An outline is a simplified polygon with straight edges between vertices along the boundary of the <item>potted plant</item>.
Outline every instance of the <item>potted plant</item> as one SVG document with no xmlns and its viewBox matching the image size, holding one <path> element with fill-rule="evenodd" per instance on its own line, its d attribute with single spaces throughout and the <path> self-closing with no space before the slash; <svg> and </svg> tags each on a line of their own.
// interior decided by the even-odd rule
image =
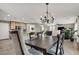
<svg viewBox="0 0 79 59">
<path fill-rule="evenodd" d="M 65 39 L 70 39 L 70 29 L 69 28 L 65 28 Z"/>
<path fill-rule="evenodd" d="M 71 35 L 70 39 L 73 43 L 74 39 L 74 36 L 75 32 L 79 31 L 77 30 L 75 30 L 71 29 Z"/>
</svg>

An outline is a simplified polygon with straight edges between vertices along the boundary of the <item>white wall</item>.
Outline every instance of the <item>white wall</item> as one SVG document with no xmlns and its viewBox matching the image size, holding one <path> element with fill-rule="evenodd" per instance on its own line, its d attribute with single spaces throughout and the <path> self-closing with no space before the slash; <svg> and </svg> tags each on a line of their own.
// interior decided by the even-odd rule
<svg viewBox="0 0 79 59">
<path fill-rule="evenodd" d="M 58 24 L 70 24 L 75 23 L 75 21 L 77 17 L 75 16 L 71 17 L 66 17 L 55 19 L 55 23 Z"/>
<path fill-rule="evenodd" d="M 9 38 L 9 23 L 0 23 L 0 40 L 3 39 Z"/>
<path fill-rule="evenodd" d="M 71 28 L 75 27 L 74 26 L 73 22 L 72 24 L 59 24 L 56 26 L 60 27 Z"/>
</svg>

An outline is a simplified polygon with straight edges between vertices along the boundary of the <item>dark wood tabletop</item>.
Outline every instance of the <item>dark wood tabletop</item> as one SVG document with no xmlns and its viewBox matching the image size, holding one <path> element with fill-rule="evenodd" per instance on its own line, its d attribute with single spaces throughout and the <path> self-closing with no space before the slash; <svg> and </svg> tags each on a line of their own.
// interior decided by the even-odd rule
<svg viewBox="0 0 79 59">
<path fill-rule="evenodd" d="M 57 36 L 53 36 L 52 38 L 46 37 L 41 39 L 37 38 L 32 40 L 29 39 L 25 41 L 25 44 L 32 47 L 42 51 L 45 55 L 46 53 L 46 52 L 55 42 L 56 44 L 57 38 Z"/>
</svg>

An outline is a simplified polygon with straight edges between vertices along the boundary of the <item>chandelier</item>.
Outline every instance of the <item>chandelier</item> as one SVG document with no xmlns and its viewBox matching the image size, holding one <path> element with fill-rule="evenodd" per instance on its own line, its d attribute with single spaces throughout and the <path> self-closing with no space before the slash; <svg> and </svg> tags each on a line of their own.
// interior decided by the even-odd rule
<svg viewBox="0 0 79 59">
<path fill-rule="evenodd" d="M 49 15 L 48 7 L 49 3 L 46 3 L 46 15 L 45 16 L 40 18 L 41 22 L 41 23 L 45 24 L 49 24 L 54 22 L 54 17 Z"/>
</svg>

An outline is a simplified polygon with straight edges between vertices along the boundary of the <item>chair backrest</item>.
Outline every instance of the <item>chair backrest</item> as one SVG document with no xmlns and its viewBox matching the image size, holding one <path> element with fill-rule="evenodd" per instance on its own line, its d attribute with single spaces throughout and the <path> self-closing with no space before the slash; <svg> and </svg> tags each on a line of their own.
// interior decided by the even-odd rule
<svg viewBox="0 0 79 59">
<path fill-rule="evenodd" d="M 57 56 L 59 44 L 59 35 L 57 35 L 57 40 L 58 38 L 57 42 L 56 51 L 55 55 L 56 54 Z"/>
<path fill-rule="evenodd" d="M 46 31 L 46 33 L 45 34 L 49 36 L 52 36 L 52 31 Z"/>
<path fill-rule="evenodd" d="M 30 40 L 32 37 L 33 34 L 34 36 L 35 32 L 30 32 L 29 35 Z"/>
<path fill-rule="evenodd" d="M 23 28 L 22 27 L 19 31 L 18 29 L 19 39 L 20 37 L 19 41 L 20 40 L 23 52 L 25 55 L 30 55 L 30 52 L 29 54 L 28 49 L 31 47 L 29 47 L 25 44 L 25 40 L 29 39 L 28 38 L 26 34 L 24 36 L 23 32 Z"/>
<path fill-rule="evenodd" d="M 40 38 L 41 37 L 42 39 L 42 36 L 43 32 L 37 32 L 37 37 Z"/>
<path fill-rule="evenodd" d="M 63 45 L 65 35 L 63 34 L 65 33 L 61 33 L 60 36 L 59 40 L 60 38 L 59 44 Z"/>
<path fill-rule="evenodd" d="M 57 43 L 56 52 L 56 56 L 58 54 L 58 50 L 59 48 L 63 48 L 64 37 L 64 33 L 60 33 L 62 34 L 57 35 L 58 40 Z"/>
</svg>

